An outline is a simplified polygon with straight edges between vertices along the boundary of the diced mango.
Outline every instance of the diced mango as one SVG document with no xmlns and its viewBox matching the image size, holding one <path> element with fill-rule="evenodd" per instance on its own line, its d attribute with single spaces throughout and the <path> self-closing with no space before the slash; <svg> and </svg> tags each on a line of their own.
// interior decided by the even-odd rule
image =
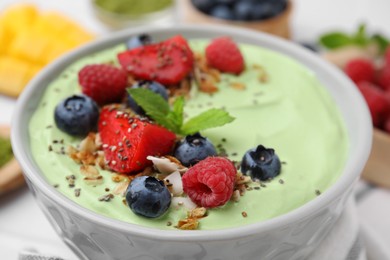
<svg viewBox="0 0 390 260">
<path fill-rule="evenodd" d="M 30 68 L 29 69 L 29 70 L 25 79 L 25 85 L 27 85 L 31 79 L 35 77 L 40 71 L 44 67 L 40 66 L 39 66 L 32 64 Z"/>
<path fill-rule="evenodd" d="M 16 5 L 12 6 L 5 10 L 2 14 L 3 21 L 6 27 L 12 34 L 16 34 L 19 32 L 31 27 L 33 25 L 34 21 L 38 15 L 38 10 L 34 5 L 26 4 Z"/>
<path fill-rule="evenodd" d="M 12 57 L 8 56 L 0 57 L 0 92 L 1 92 L 14 97 L 18 96 L 24 87 L 30 72 L 30 65 L 28 62 Z"/>
<path fill-rule="evenodd" d="M 66 29 L 67 29 L 69 22 L 61 15 L 55 12 L 45 12 L 40 15 L 36 20 L 35 24 L 32 26 L 31 30 L 40 33 L 47 35 L 49 35 L 52 37 L 56 37 L 60 34 L 62 38 L 67 33 Z"/>
<path fill-rule="evenodd" d="M 44 66 L 73 48 L 92 39 L 94 37 L 75 23 L 57 12 L 44 12 L 40 13 L 35 6 L 28 4 L 22 4 L 10 7 L 0 15 L 0 93 L 16 97 L 20 94 L 24 87 L 40 70 Z"/>
<path fill-rule="evenodd" d="M 0 17 L 0 54 L 6 53 L 11 42 L 11 37 L 6 29 L 4 25 L 4 23 L 2 23 L 2 19 Z"/>
<path fill-rule="evenodd" d="M 31 32 L 27 32 L 16 36 L 11 47 L 10 48 L 9 53 L 14 56 L 23 59 L 38 63 L 42 63 L 41 58 L 49 47 L 51 42 L 48 38 L 35 34 Z"/>
<path fill-rule="evenodd" d="M 63 54 L 67 52 L 71 49 L 70 47 L 66 45 L 61 43 L 56 43 L 58 44 L 52 45 L 50 46 L 41 58 L 44 63 L 45 64 L 49 63 L 57 58 Z"/>
<path fill-rule="evenodd" d="M 68 43 L 69 42 L 71 47 L 75 47 L 90 41 L 94 38 L 92 35 L 80 29 L 75 29 L 75 28 L 73 29 L 68 31 L 68 32 L 65 36 L 65 37 Z"/>
</svg>

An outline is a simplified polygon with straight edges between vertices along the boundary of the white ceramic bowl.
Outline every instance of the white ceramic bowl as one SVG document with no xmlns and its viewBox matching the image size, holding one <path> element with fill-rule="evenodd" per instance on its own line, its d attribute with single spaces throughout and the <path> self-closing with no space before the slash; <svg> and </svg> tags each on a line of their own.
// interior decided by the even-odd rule
<svg viewBox="0 0 390 260">
<path fill-rule="evenodd" d="M 330 230 L 344 209 L 346 201 L 350 197 L 353 185 L 358 179 L 370 152 L 372 131 L 369 113 L 362 97 L 350 81 L 339 70 L 308 51 L 285 40 L 248 30 L 217 26 L 180 26 L 172 28 L 141 28 L 120 32 L 94 42 L 68 54 L 51 64 L 29 84 L 23 94 L 19 97 L 12 128 L 12 141 L 14 152 L 22 167 L 28 184 L 43 211 L 62 239 L 83 259 L 135 259 L 140 260 L 173 259 L 199 260 L 214 259 L 234 260 L 273 259 L 304 259 L 315 249 Z M 198 38 L 211 38 L 223 35 L 229 35 L 239 42 L 259 45 L 287 55 L 300 62 L 313 71 L 332 96 L 338 105 L 345 122 L 350 140 L 349 156 L 342 174 L 338 181 L 321 195 L 308 203 L 284 215 L 265 221 L 241 227 L 221 230 L 191 231 L 164 231 L 135 225 L 108 218 L 83 208 L 67 198 L 46 182 L 32 156 L 29 143 L 28 124 L 47 85 L 54 79 L 69 65 L 83 56 L 88 55 L 125 41 L 128 37 L 148 31 L 156 40 L 161 40 L 180 33 L 189 39 Z"/>
</svg>

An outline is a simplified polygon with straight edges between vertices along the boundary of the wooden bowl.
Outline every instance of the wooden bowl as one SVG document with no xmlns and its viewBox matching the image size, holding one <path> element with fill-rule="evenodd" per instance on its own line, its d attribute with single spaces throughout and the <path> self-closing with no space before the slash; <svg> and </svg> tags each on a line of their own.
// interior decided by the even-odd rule
<svg viewBox="0 0 390 260">
<path fill-rule="evenodd" d="M 22 174 L 22 171 L 19 165 L 19 164 L 15 158 L 13 158 L 7 163 L 2 167 L 0 169 L 0 195 L 15 189 L 18 188 L 24 184 L 24 178 Z M 0 128 L 0 136 L 4 138 L 9 138 L 10 136 L 10 128 L 7 126 L 1 125 Z"/>
<path fill-rule="evenodd" d="M 181 14 L 183 22 L 195 24 L 215 24 L 228 25 L 248 28 L 272 34 L 283 38 L 290 39 L 291 35 L 290 30 L 290 18 L 292 11 L 292 1 L 288 1 L 287 7 L 284 12 L 274 17 L 265 20 L 257 21 L 234 21 L 221 19 L 210 16 L 200 11 L 192 5 L 191 0 L 178 0 L 179 10 L 181 10 Z"/>
<path fill-rule="evenodd" d="M 373 138 L 373 144 L 370 156 L 362 175 L 363 179 L 375 185 L 383 187 L 390 188 L 390 134 L 376 129 L 375 128 Z"/>
</svg>

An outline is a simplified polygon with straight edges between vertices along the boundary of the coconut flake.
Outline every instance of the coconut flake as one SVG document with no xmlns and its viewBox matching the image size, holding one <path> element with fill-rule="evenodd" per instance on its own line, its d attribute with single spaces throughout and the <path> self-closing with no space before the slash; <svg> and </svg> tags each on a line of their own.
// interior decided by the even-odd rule
<svg viewBox="0 0 390 260">
<path fill-rule="evenodd" d="M 151 156 L 147 156 L 147 159 L 152 161 L 154 166 L 160 173 L 165 174 L 170 174 L 174 172 L 178 171 L 179 167 L 180 166 L 172 162 L 168 159 L 166 158 L 162 158 Z"/>
<path fill-rule="evenodd" d="M 164 180 L 170 184 L 172 185 L 171 188 L 171 189 L 173 196 L 180 196 L 183 192 L 183 187 L 181 175 L 179 172 L 180 171 L 176 171 L 171 174 L 167 176 Z"/>
</svg>

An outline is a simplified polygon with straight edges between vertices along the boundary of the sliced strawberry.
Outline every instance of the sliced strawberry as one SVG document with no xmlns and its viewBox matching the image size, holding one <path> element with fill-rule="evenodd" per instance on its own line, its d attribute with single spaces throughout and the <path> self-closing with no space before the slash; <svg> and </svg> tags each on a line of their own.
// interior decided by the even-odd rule
<svg viewBox="0 0 390 260">
<path fill-rule="evenodd" d="M 136 172 L 142 170 L 147 166 L 151 165 L 151 161 L 146 159 L 147 155 L 158 156 L 168 154 L 171 150 L 174 144 L 176 138 L 175 134 L 171 132 L 163 127 L 153 124 L 147 120 L 134 117 L 126 112 L 120 111 L 113 106 L 102 108 L 99 121 L 99 131 L 103 146 L 105 158 L 108 162 L 108 166 L 114 171 L 127 174 Z"/>
<path fill-rule="evenodd" d="M 123 52 L 118 54 L 118 60 L 122 67 L 135 77 L 139 79 L 149 80 L 153 80 L 165 85 L 170 85 L 179 83 L 184 78 L 185 78 L 192 69 L 194 60 L 192 52 L 186 40 L 182 36 L 178 35 L 161 42 L 143 46 Z"/>
</svg>

